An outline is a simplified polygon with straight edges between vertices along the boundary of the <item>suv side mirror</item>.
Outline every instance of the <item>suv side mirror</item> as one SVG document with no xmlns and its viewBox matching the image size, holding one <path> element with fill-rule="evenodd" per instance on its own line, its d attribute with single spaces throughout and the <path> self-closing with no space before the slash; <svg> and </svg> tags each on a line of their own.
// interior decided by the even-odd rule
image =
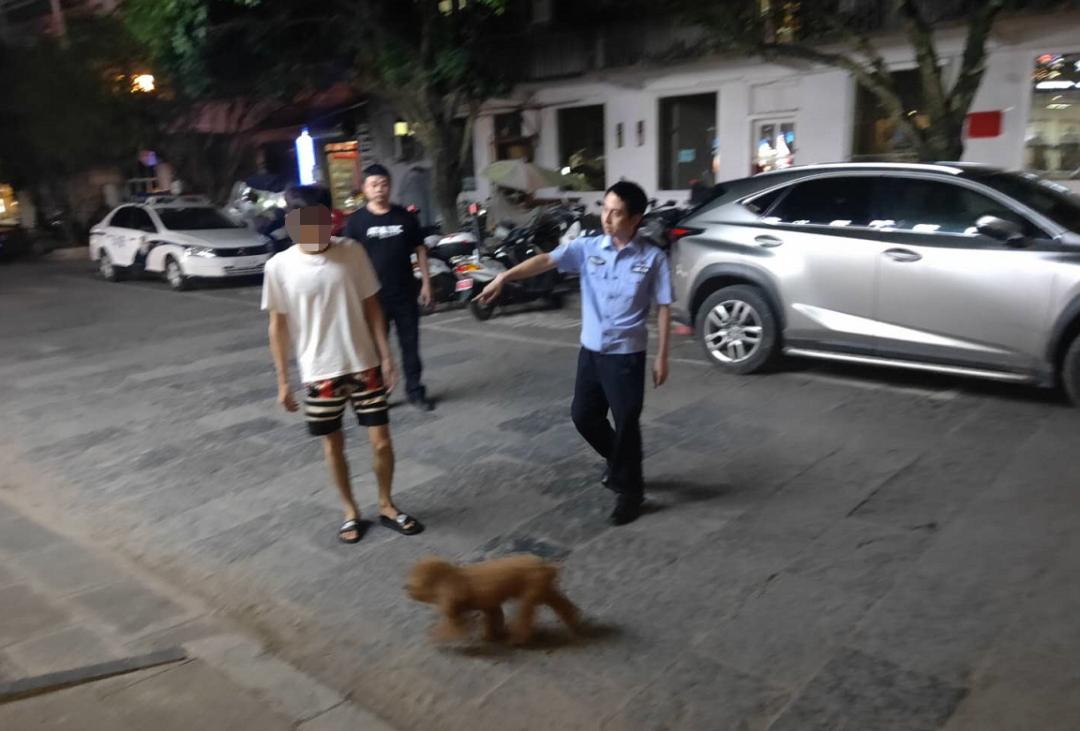
<svg viewBox="0 0 1080 731">
<path fill-rule="evenodd" d="M 984 215 L 977 220 L 976 227 L 979 233 L 999 241 L 1011 247 L 1021 247 L 1025 245 L 1026 239 L 1020 224 L 990 215 Z"/>
</svg>

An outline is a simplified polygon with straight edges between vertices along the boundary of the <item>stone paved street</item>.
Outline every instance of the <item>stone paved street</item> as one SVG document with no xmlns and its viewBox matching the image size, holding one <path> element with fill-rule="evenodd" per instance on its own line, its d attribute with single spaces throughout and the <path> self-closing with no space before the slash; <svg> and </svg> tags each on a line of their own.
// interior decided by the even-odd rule
<svg viewBox="0 0 1080 731">
<path fill-rule="evenodd" d="M 0 266 L 0 440 L 19 473 L 0 468 L 0 490 L 84 539 L 123 552 L 175 588 L 223 610 L 261 636 L 277 654 L 401 729 L 678 729 L 1052 731 L 1080 728 L 1080 506 L 1075 453 L 1080 416 L 1052 392 L 795 362 L 766 377 L 730 378 L 714 372 L 688 338 L 676 338 L 671 384 L 648 393 L 644 424 L 651 510 L 631 527 L 613 529 L 605 521 L 612 497 L 597 484 L 601 466 L 574 431 L 568 417 L 576 353 L 577 312 L 515 312 L 480 324 L 460 309 L 425 317 L 422 344 L 435 413 L 393 408 L 398 503 L 429 525 L 422 537 L 403 538 L 375 526 L 357 547 L 336 542 L 340 513 L 316 443 L 306 437 L 301 421 L 278 407 L 257 286 L 211 287 L 180 294 L 157 282 L 102 283 L 84 262 Z M 408 565 L 427 553 L 470 559 L 525 550 L 563 561 L 565 590 L 591 618 L 588 636 L 570 642 L 554 623 L 534 647 L 518 650 L 478 645 L 438 649 L 428 640 L 431 608 L 409 602 L 401 589 Z M 371 517 L 375 493 L 363 434 L 348 430 L 355 486 Z M 0 524 L 0 551 L 37 540 Z M 0 637 L 30 631 L 0 613 Z M 104 611 L 111 601 L 106 593 L 85 603 Z"/>
</svg>

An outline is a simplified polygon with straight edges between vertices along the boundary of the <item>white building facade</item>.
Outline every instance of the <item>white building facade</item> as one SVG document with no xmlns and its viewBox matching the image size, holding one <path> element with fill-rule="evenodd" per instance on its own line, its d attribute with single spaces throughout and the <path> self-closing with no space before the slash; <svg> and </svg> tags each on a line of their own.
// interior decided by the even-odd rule
<svg viewBox="0 0 1080 731">
<path fill-rule="evenodd" d="M 905 143 L 872 98 L 844 71 L 802 63 L 771 63 L 756 59 L 717 58 L 685 65 L 594 72 L 576 78 L 519 86 L 511 98 L 487 103 L 474 129 L 474 160 L 477 173 L 497 159 L 526 155 L 538 164 L 555 169 L 587 170 L 593 192 L 573 195 L 587 200 L 597 198 L 605 187 L 621 179 L 635 180 L 658 198 L 684 198 L 694 180 L 707 184 L 742 177 L 773 167 L 861 159 L 903 159 Z M 986 72 L 972 110 L 963 160 L 1011 168 L 1031 168 L 1080 189 L 1070 175 L 1080 177 L 1080 13 L 1002 19 L 990 39 Z M 917 100 L 914 52 L 901 35 L 878 39 L 878 45 L 901 89 L 908 88 Z M 964 27 L 940 30 L 936 46 L 947 76 L 955 77 L 963 50 Z M 465 197 L 486 198 L 491 190 L 479 174 L 476 189 Z M 909 113 L 918 120 L 917 101 Z"/>
</svg>

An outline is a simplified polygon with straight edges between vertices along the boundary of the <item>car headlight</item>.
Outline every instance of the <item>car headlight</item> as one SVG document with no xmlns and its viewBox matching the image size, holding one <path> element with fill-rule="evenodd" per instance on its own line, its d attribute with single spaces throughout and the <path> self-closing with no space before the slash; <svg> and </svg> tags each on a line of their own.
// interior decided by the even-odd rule
<svg viewBox="0 0 1080 731">
<path fill-rule="evenodd" d="M 213 257 L 218 256 L 212 247 L 198 246 L 185 246 L 185 254 L 190 256 L 207 257 Z"/>
</svg>

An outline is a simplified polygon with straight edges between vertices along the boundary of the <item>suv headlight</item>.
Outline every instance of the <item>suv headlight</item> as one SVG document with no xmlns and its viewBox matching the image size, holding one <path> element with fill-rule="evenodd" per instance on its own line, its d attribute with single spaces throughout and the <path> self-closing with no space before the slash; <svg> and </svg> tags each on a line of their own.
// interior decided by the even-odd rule
<svg viewBox="0 0 1080 731">
<path fill-rule="evenodd" d="M 213 257 L 217 256 L 216 252 L 212 247 L 198 246 L 185 246 L 185 254 L 190 256 L 207 257 Z"/>
</svg>

